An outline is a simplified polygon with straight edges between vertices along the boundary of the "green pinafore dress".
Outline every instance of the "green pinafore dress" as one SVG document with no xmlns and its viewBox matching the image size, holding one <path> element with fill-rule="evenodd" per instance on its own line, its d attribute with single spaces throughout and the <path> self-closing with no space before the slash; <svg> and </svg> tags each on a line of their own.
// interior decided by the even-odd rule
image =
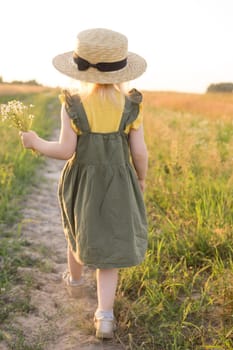
<svg viewBox="0 0 233 350">
<path fill-rule="evenodd" d="M 81 130 L 82 134 L 78 136 L 77 149 L 73 156 L 65 165 L 59 183 L 59 189 L 58 193 L 62 217 L 64 232 L 70 247 L 77 261 L 94 268 L 116 268 L 127 267 L 139 264 L 144 258 L 147 247 L 147 222 L 143 196 L 138 183 L 136 172 L 131 163 L 128 142 L 128 135 L 124 132 L 125 128 L 137 118 L 139 110 L 139 104 L 133 95 L 125 97 L 125 104 L 119 129 L 118 131 L 109 133 L 97 133 L 91 131 L 84 108 L 78 95 L 70 95 L 66 93 L 65 102 L 67 112 L 73 123 Z"/>
</svg>

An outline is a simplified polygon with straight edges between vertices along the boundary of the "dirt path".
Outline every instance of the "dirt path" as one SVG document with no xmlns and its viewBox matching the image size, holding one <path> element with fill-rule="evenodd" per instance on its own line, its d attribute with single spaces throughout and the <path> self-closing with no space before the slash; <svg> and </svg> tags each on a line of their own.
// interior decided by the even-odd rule
<svg viewBox="0 0 233 350">
<path fill-rule="evenodd" d="M 93 316 L 96 306 L 96 298 L 94 272 L 86 269 L 85 274 L 88 284 L 87 291 L 82 299 L 74 299 L 69 296 L 62 282 L 61 276 L 66 267 L 66 243 L 61 226 L 60 211 L 57 200 L 57 185 L 60 172 L 65 162 L 49 159 L 43 168 L 41 174 L 41 180 L 28 196 L 24 204 L 23 213 L 24 218 L 22 228 L 22 235 L 31 244 L 26 248 L 25 253 L 32 260 L 36 262 L 32 267 L 18 268 L 18 273 L 27 286 L 18 285 L 18 293 L 28 293 L 30 302 L 31 310 L 26 316 L 14 315 L 12 322 L 17 328 L 21 330 L 25 339 L 25 344 L 35 344 L 29 349 L 58 350 L 96 350 L 100 349 L 119 350 L 124 348 L 115 341 L 100 341 L 95 338 L 93 326 Z M 0 349 L 7 349 L 0 341 Z"/>
</svg>

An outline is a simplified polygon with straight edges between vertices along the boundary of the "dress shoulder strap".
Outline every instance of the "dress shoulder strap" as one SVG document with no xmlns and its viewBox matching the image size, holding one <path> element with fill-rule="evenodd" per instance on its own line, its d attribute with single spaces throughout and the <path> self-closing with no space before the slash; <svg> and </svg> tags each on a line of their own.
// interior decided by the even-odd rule
<svg viewBox="0 0 233 350">
<path fill-rule="evenodd" d="M 64 90 L 63 92 L 65 99 L 65 107 L 68 114 L 77 128 L 83 132 L 89 132 L 90 128 L 86 114 L 80 97 L 77 93 L 73 95 L 67 90 Z"/>
<path fill-rule="evenodd" d="M 125 99 L 125 104 L 122 116 L 121 122 L 119 127 L 119 131 L 124 131 L 126 127 L 134 121 L 138 116 L 139 111 L 140 107 L 140 103 L 142 102 L 142 95 L 138 90 L 134 89 L 131 89 Z"/>
</svg>

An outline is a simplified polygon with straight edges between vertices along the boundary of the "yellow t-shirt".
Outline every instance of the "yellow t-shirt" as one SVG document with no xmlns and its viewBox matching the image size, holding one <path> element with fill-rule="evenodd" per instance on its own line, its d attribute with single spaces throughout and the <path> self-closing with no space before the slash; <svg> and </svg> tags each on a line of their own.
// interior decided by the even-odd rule
<svg viewBox="0 0 233 350">
<path fill-rule="evenodd" d="M 116 102 L 111 99 L 100 100 L 99 95 L 95 93 L 93 93 L 87 97 L 82 99 L 82 103 L 86 113 L 91 131 L 96 132 L 106 133 L 118 131 L 120 124 L 125 102 L 125 98 L 120 92 L 116 91 Z M 138 116 L 134 122 L 126 127 L 125 132 L 129 133 L 130 129 L 134 129 L 137 130 L 141 124 L 143 120 L 141 109 L 141 104 Z M 73 128 L 77 134 L 82 134 L 81 130 L 76 127 L 71 121 Z M 65 95 L 61 94 L 60 97 L 61 103 L 65 102 Z"/>
</svg>

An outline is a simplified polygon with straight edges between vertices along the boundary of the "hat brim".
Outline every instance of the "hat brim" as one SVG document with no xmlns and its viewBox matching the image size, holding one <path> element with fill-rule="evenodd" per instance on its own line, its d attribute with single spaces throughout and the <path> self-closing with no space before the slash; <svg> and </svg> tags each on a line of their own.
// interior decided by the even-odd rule
<svg viewBox="0 0 233 350">
<path fill-rule="evenodd" d="M 145 72 L 147 66 L 146 62 L 144 58 L 132 52 L 128 52 L 127 63 L 126 67 L 116 71 L 106 72 L 102 72 L 95 68 L 91 67 L 84 71 L 79 71 L 76 64 L 73 60 L 73 50 L 56 56 L 53 60 L 53 64 L 56 69 L 60 72 L 72 78 L 82 81 L 97 83 L 107 84 L 118 83 L 124 82 L 136 79 Z"/>
</svg>

